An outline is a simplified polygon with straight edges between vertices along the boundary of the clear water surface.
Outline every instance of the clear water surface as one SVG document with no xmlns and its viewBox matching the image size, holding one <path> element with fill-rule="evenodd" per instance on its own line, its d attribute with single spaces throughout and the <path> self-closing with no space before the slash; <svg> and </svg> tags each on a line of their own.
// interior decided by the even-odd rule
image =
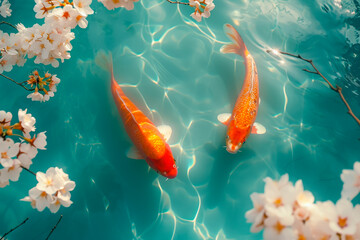
<svg viewBox="0 0 360 240">
<path fill-rule="evenodd" d="M 327 87 L 319 77 L 301 71 L 307 64 L 291 59 L 271 56 L 264 51 L 270 48 L 277 48 L 311 58 L 332 83 L 340 85 L 355 113 L 360 113 L 359 81 L 360 3 L 356 0 L 335 1 L 331 0 L 215 0 L 216 7 L 210 18 L 198 23 L 189 17 L 192 8 L 170 4 L 163 0 L 143 0 L 135 4 L 134 11 L 121 10 L 109 11 L 95 0 L 91 6 L 96 13 L 88 17 L 89 25 L 87 29 L 75 29 L 76 38 L 73 42 L 72 57 L 57 69 L 34 65 L 30 59 L 23 68 L 17 68 L 7 75 L 23 81 L 33 68 L 58 74 L 62 81 L 54 98 L 45 103 L 31 102 L 24 91 L 2 78 L 0 85 L 0 109 L 13 112 L 15 116 L 19 108 L 25 108 L 37 118 L 37 131 L 47 131 L 48 141 L 47 150 L 39 153 L 31 167 L 32 171 L 43 171 L 52 166 L 62 167 L 77 184 L 72 197 L 74 204 L 69 208 L 63 208 L 55 215 L 48 211 L 38 212 L 27 203 L 18 201 L 37 183 L 33 175 L 23 172 L 20 181 L 0 190 L 0 234 L 7 231 L 27 217 L 30 221 L 10 235 L 8 239 L 44 239 L 60 216 L 65 215 L 51 239 L 140 239 L 144 240 L 261 239 L 261 234 L 252 234 L 243 214 L 252 207 L 249 195 L 253 192 L 262 192 L 264 185 L 262 179 L 267 176 L 277 179 L 284 173 L 289 173 L 291 181 L 303 179 L 305 189 L 312 191 L 318 201 L 339 199 L 342 185 L 339 177 L 342 169 L 352 167 L 354 161 L 359 161 L 360 128 L 348 114 L 339 97 Z M 173 135 L 170 141 L 179 169 L 178 178 L 168 180 L 149 169 L 145 161 L 132 160 L 125 157 L 131 143 L 124 130 L 109 91 L 109 74 L 93 64 L 95 55 L 101 49 L 112 52 L 116 79 L 123 87 L 127 95 L 157 124 L 172 125 Z M 218 113 L 230 112 L 243 82 L 244 68 L 240 56 L 220 54 L 219 48 L 228 40 L 223 31 L 224 23 L 232 23 L 243 37 L 258 66 L 261 102 L 257 119 L 268 129 L 267 135 L 251 136 L 239 154 L 231 155 L 225 151 L 225 128 L 216 121 Z M 13 16 L 7 20 L 13 23 L 23 22 L 27 28 L 41 21 L 34 18 L 33 1 L 12 0 Z M 10 30 L 5 26 L 1 26 L 3 30 Z"/>
</svg>

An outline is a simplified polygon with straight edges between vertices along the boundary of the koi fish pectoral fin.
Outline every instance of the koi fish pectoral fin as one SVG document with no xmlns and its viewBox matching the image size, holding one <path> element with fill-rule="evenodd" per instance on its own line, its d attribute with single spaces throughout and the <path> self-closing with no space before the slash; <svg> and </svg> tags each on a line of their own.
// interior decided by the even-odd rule
<svg viewBox="0 0 360 240">
<path fill-rule="evenodd" d="M 219 114 L 217 117 L 218 121 L 225 125 L 228 125 L 231 115 L 230 113 L 221 113 L 223 114 Z"/>
<path fill-rule="evenodd" d="M 170 126 L 166 125 L 161 125 L 157 127 L 159 131 L 163 136 L 166 142 L 170 139 L 172 132 L 172 128 Z"/>
<path fill-rule="evenodd" d="M 141 160 L 144 159 L 143 155 L 141 154 L 135 146 L 132 146 L 128 151 L 126 155 L 128 158 L 133 159 Z"/>
<path fill-rule="evenodd" d="M 262 125 L 259 123 L 255 122 L 252 127 L 251 132 L 251 134 L 265 134 L 266 132 L 266 128 Z"/>
</svg>

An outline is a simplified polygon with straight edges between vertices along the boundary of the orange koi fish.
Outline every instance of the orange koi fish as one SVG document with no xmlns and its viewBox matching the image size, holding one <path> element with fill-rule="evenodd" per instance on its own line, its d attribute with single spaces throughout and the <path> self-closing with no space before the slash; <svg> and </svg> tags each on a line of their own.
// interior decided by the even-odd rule
<svg viewBox="0 0 360 240">
<path fill-rule="evenodd" d="M 265 127 L 258 123 L 255 123 L 256 116 L 258 111 L 259 101 L 259 86 L 257 68 L 253 58 L 247 49 L 241 37 L 234 27 L 229 24 L 225 24 L 225 31 L 233 43 L 226 45 L 221 48 L 221 53 L 234 53 L 244 57 L 245 73 L 245 79 L 240 93 L 237 99 L 232 113 L 225 113 L 218 115 L 218 120 L 227 126 L 227 133 L 226 142 L 227 152 L 235 154 L 241 148 L 250 134 L 250 133 L 257 134 L 264 134 L 266 131 Z"/>
<path fill-rule="evenodd" d="M 105 69 L 106 67 L 111 73 L 111 92 L 126 131 L 135 146 L 128 152 L 127 157 L 134 159 L 145 159 L 149 166 L 165 177 L 170 178 L 175 178 L 177 175 L 177 167 L 170 148 L 166 141 L 170 136 L 172 131 L 171 127 L 164 125 L 157 127 L 149 120 L 142 111 L 138 109 L 136 105 L 126 96 L 114 77 L 111 56 L 106 56 L 104 52 L 99 52 L 95 60 L 97 64 Z"/>
</svg>

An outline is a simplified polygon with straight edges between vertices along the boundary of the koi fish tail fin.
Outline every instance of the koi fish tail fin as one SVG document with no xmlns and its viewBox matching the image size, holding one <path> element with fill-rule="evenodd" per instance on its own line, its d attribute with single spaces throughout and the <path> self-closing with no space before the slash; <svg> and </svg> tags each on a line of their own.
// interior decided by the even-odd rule
<svg viewBox="0 0 360 240">
<path fill-rule="evenodd" d="M 233 42 L 232 44 L 228 44 L 222 47 L 220 51 L 223 53 L 234 53 L 243 56 L 247 55 L 248 52 L 244 42 L 239 34 L 233 26 L 229 24 L 225 24 L 224 28 L 225 30 L 225 32 L 228 36 Z"/>
<path fill-rule="evenodd" d="M 106 71 L 109 71 L 111 74 L 111 78 L 113 78 L 113 65 L 112 56 L 110 52 L 106 53 L 105 51 L 101 50 L 96 54 L 95 61 L 96 65 L 97 65 L 101 68 Z"/>
</svg>

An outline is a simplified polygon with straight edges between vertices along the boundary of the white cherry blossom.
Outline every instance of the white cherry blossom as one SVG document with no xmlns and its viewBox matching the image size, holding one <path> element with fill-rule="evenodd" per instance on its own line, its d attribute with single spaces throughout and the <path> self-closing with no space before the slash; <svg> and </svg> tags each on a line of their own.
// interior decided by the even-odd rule
<svg viewBox="0 0 360 240">
<path fill-rule="evenodd" d="M 59 28 L 64 28 L 66 27 L 75 28 L 77 24 L 76 19 L 77 16 L 79 12 L 72 6 L 70 5 L 66 5 L 65 7 L 61 8 L 57 8 L 55 9 L 46 17 L 45 22 L 47 25 L 52 26 Z"/>
<path fill-rule="evenodd" d="M 295 184 L 296 198 L 296 203 L 301 206 L 309 206 L 313 204 L 315 199 L 313 195 L 310 191 L 304 191 L 302 180 L 298 180 Z"/>
<path fill-rule="evenodd" d="M 47 145 L 46 138 L 47 138 L 45 134 L 47 132 L 42 132 L 38 134 L 37 135 L 37 136 L 34 142 L 33 141 L 33 146 L 34 146 L 38 149 L 46 150 L 45 146 Z"/>
<path fill-rule="evenodd" d="M 304 223 L 304 222 L 299 220 L 295 220 L 293 227 L 296 237 L 295 239 L 298 240 L 309 240 L 313 239 L 312 236 L 312 230 L 310 225 L 308 222 Z"/>
<path fill-rule="evenodd" d="M 12 70 L 13 66 L 20 62 L 19 58 L 23 56 L 17 50 L 18 46 L 16 45 L 18 37 L 16 34 L 12 33 L 11 34 L 5 33 L 0 30 L 0 49 L 1 53 L 0 66 L 0 74 L 4 71 L 8 72 Z"/>
<path fill-rule="evenodd" d="M 49 83 L 49 87 L 50 91 L 54 93 L 57 92 L 57 86 L 60 82 L 60 79 L 56 76 L 58 75 L 52 75 L 51 80 L 52 80 L 50 84 Z"/>
<path fill-rule="evenodd" d="M 92 0 L 74 0 L 73 3 L 74 3 L 74 7 L 84 16 L 90 15 L 94 13 L 94 12 L 90 7 L 91 2 L 92 4 Z"/>
<path fill-rule="evenodd" d="M 30 201 L 32 204 L 33 205 L 34 203 L 32 202 L 35 202 L 35 207 L 39 210 L 37 211 L 43 211 L 45 208 L 50 206 L 50 202 L 54 201 L 52 195 L 47 194 L 45 191 L 40 191 L 42 190 L 37 189 L 37 187 L 33 187 L 35 188 L 30 189 L 29 193 L 29 197 L 26 197 L 23 199 L 20 200 L 26 201 Z"/>
<path fill-rule="evenodd" d="M 6 112 L 2 110 L 0 112 L 0 124 L 6 126 L 8 126 L 12 119 L 12 115 L 11 112 Z"/>
<path fill-rule="evenodd" d="M 59 63 L 58 59 L 60 59 L 63 63 L 64 59 L 70 59 L 70 54 L 69 52 L 72 48 L 70 41 L 74 39 L 74 35 L 69 27 L 65 28 L 61 27 L 60 23 L 56 22 L 54 25 L 47 23 L 42 25 L 36 24 L 29 28 L 25 28 L 21 26 L 18 26 L 20 43 L 22 51 L 26 53 L 29 59 L 35 57 L 34 63 L 41 63 L 45 65 L 51 64 L 54 67 L 58 67 Z M 28 98 L 39 99 L 38 93 L 33 95 L 29 95 Z M 1 65 L 0 68 L 1 71 Z"/>
<path fill-rule="evenodd" d="M 23 110 L 19 109 L 18 113 L 18 117 L 19 121 L 20 122 L 24 132 L 27 133 L 32 132 L 30 131 L 35 131 L 35 126 L 34 126 L 36 121 L 34 117 L 33 118 L 31 114 L 27 114 L 27 109 Z"/>
<path fill-rule="evenodd" d="M 29 168 L 32 164 L 33 163 L 32 160 L 27 154 L 21 153 L 18 157 L 19 162 L 20 160 L 21 166 L 22 166 L 28 169 L 29 169 Z"/>
<path fill-rule="evenodd" d="M 0 8 L 0 15 L 5 18 L 11 16 L 11 14 L 12 10 L 10 9 L 11 5 L 8 0 L 3 0 L 1 5 Z"/>
<path fill-rule="evenodd" d="M 34 92 L 32 93 L 28 95 L 27 94 L 27 98 L 31 98 L 32 101 L 37 101 L 44 102 L 45 100 L 44 101 L 44 97 L 41 93 L 37 92 Z"/>
<path fill-rule="evenodd" d="M 97 0 L 102 3 L 108 10 L 112 10 L 116 8 L 123 7 L 124 7 L 128 10 L 132 10 L 134 7 L 134 2 L 136 2 L 139 0 L 116 0 L 118 1 L 110 0 Z"/>
<path fill-rule="evenodd" d="M 355 162 L 354 165 L 354 170 L 343 170 L 341 175 L 341 179 L 344 183 L 343 188 L 341 194 L 342 198 L 346 198 L 350 200 L 351 200 L 357 196 L 355 195 L 358 195 L 360 191 L 360 162 Z"/>
<path fill-rule="evenodd" d="M 0 182 L 4 182 L 9 180 L 14 181 L 18 181 L 20 174 L 22 170 L 19 159 L 18 161 L 17 159 L 13 160 L 13 164 L 11 167 L 7 167 L 2 169 L 0 169 Z"/>
<path fill-rule="evenodd" d="M 326 210 L 325 214 L 329 221 L 329 225 L 332 230 L 337 233 L 347 235 L 351 235 L 355 234 L 357 225 L 360 221 L 360 214 L 359 209 L 354 209 L 352 204 L 349 200 L 345 199 L 339 199 L 335 206 L 332 202 L 329 202 L 328 208 Z"/>
<path fill-rule="evenodd" d="M 49 168 L 46 172 L 46 174 L 45 174 L 41 172 L 36 173 L 36 178 L 38 181 L 36 188 L 47 193 L 48 194 L 53 194 L 64 187 L 64 183 L 65 183 L 64 179 L 59 175 L 55 169 L 56 168 Z"/>
<path fill-rule="evenodd" d="M 34 208 L 35 210 L 36 206 L 36 200 L 31 198 L 32 197 L 27 196 L 24 198 L 19 200 L 24 201 L 26 201 L 31 203 L 32 208 Z"/>
<path fill-rule="evenodd" d="M 250 231 L 254 233 L 262 230 L 264 226 L 265 212 L 265 203 L 266 203 L 265 199 L 264 194 L 254 193 L 250 195 L 250 197 L 253 203 L 254 208 L 246 212 L 245 217 L 246 215 L 247 222 L 253 223 L 252 224 Z"/>
<path fill-rule="evenodd" d="M 192 17 L 197 21 L 200 22 L 202 19 L 202 17 L 206 18 L 210 17 L 210 11 L 212 11 L 215 7 L 215 3 L 214 5 L 213 0 L 190 0 L 189 3 L 190 6 L 195 8 L 195 12 L 190 15 Z"/>
<path fill-rule="evenodd" d="M 53 214 L 58 211 L 61 205 L 65 207 L 69 207 L 73 202 L 70 200 L 71 196 L 70 192 L 75 188 L 75 183 L 69 179 L 68 174 L 64 173 L 62 169 L 55 167 L 47 169 L 46 174 L 39 172 L 35 175 L 38 181 L 38 185 L 29 191 L 29 196 L 22 199 L 23 201 L 27 201 L 31 202 L 32 206 L 36 208 L 41 212 L 47 206 Z"/>
<path fill-rule="evenodd" d="M 295 233 L 291 227 L 294 222 L 294 218 L 292 215 L 292 210 L 290 207 L 286 206 L 281 206 L 283 207 L 275 208 L 269 208 L 266 213 L 270 215 L 265 219 L 264 224 L 265 222 L 265 227 L 263 237 L 264 235 L 264 240 L 296 240 L 296 238 Z"/>
<path fill-rule="evenodd" d="M 14 164 L 14 159 L 12 158 L 16 157 L 19 152 L 19 143 L 14 143 L 14 141 L 12 139 L 8 138 L 4 140 L 5 139 L 0 138 L 0 161 L 1 165 L 5 168 L 9 168 L 13 166 Z"/>
<path fill-rule="evenodd" d="M 286 174 L 281 177 L 281 178 L 278 182 L 273 180 L 270 178 L 265 178 L 264 180 L 266 184 L 265 185 L 265 189 L 264 193 L 266 201 L 268 202 L 267 207 L 271 207 L 292 206 L 294 203 L 296 199 L 296 190 L 292 184 L 292 183 L 288 181 L 289 179 L 288 175 Z"/>
<path fill-rule="evenodd" d="M 310 217 L 313 210 L 314 204 L 313 206 L 314 201 L 314 197 L 312 193 L 309 191 L 304 191 L 303 184 L 301 180 L 298 180 L 295 184 L 296 197 L 296 201 L 294 205 L 294 214 L 296 218 L 302 221 L 307 221 Z"/>
<path fill-rule="evenodd" d="M 65 199 L 63 199 L 58 196 L 59 197 L 54 197 L 54 199 L 52 203 L 51 201 L 49 208 L 52 213 L 56 213 L 59 209 L 61 205 L 65 207 L 69 207 L 73 202 L 69 199 L 63 200 Z"/>
<path fill-rule="evenodd" d="M 52 8 L 60 6 L 60 4 L 61 2 L 57 0 L 35 0 L 36 4 L 33 9 L 36 13 L 35 17 L 39 19 L 46 17 L 50 12 L 51 12 Z"/>
</svg>

